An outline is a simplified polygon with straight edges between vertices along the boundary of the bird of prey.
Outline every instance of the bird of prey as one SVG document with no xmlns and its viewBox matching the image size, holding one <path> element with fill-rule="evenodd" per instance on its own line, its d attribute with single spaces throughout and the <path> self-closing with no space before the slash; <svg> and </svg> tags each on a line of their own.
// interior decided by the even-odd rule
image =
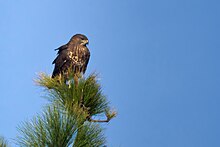
<svg viewBox="0 0 220 147">
<path fill-rule="evenodd" d="M 60 76 L 64 76 L 65 80 L 67 78 L 69 73 L 68 74 L 69 69 L 74 72 L 74 76 L 82 73 L 83 74 L 85 73 L 90 56 L 90 52 L 86 45 L 89 43 L 88 39 L 85 35 L 79 34 L 77 34 L 73 36 L 67 44 L 63 45 L 56 49 L 54 50 L 58 50 L 57 56 L 53 62 L 52 64 L 55 64 L 55 67 L 52 74 L 52 78 L 53 78 L 58 75 Z"/>
</svg>

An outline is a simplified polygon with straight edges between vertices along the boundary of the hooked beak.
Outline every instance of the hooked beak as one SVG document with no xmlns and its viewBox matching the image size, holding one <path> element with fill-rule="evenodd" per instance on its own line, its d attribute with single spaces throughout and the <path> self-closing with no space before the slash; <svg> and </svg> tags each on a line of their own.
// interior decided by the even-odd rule
<svg viewBox="0 0 220 147">
<path fill-rule="evenodd" d="M 83 40 L 82 43 L 84 45 L 89 44 L 89 41 L 87 40 Z"/>
</svg>

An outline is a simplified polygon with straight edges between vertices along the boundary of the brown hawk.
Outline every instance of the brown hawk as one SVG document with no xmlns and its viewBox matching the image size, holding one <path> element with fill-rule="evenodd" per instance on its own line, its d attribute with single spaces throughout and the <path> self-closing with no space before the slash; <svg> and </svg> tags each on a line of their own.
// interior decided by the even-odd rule
<svg viewBox="0 0 220 147">
<path fill-rule="evenodd" d="M 86 70 L 88 62 L 89 62 L 90 54 L 89 50 L 86 45 L 89 43 L 88 40 L 88 39 L 85 35 L 79 34 L 77 34 L 73 36 L 67 44 L 63 45 L 55 50 L 58 50 L 57 56 L 55 60 L 54 59 L 53 64 L 55 64 L 55 67 L 52 74 L 52 78 L 53 78 L 58 75 L 66 77 L 64 78 L 66 79 L 67 77 L 65 76 L 68 76 L 68 70 L 71 69 L 74 73 L 74 75 L 80 74 L 80 73 L 84 74 Z"/>
</svg>

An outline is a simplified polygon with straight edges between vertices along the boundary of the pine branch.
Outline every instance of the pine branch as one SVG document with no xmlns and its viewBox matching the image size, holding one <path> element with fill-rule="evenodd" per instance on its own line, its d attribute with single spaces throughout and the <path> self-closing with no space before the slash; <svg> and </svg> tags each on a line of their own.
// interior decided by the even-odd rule
<svg viewBox="0 0 220 147">
<path fill-rule="evenodd" d="M 100 122 L 101 123 L 106 122 L 106 123 L 110 121 L 112 118 L 116 117 L 117 113 L 116 111 L 112 111 L 112 112 L 108 110 L 106 110 L 105 117 L 106 115 L 106 120 L 97 120 L 92 118 L 91 116 L 87 117 L 87 120 L 90 122 Z"/>
<path fill-rule="evenodd" d="M 50 106 L 52 107 L 47 107 L 42 116 L 38 116 L 34 118 L 31 122 L 27 122 L 23 123 L 23 125 L 19 127 L 19 130 L 21 137 L 18 137 L 17 141 L 19 146 L 37 146 L 44 147 L 48 146 L 61 147 L 67 147 L 72 143 L 74 138 L 73 137 L 76 133 L 79 126 L 83 122 L 84 118 L 77 114 L 74 116 L 69 116 L 59 110 L 54 106 Z"/>
<path fill-rule="evenodd" d="M 106 122 L 106 123 L 110 121 L 111 120 L 107 118 L 106 120 L 97 120 L 90 118 L 87 120 L 90 122 L 100 122 L 101 123 Z"/>
<path fill-rule="evenodd" d="M 103 94 L 101 88 L 100 84 L 97 81 L 97 77 L 94 73 L 87 78 L 79 78 L 77 89 L 74 85 L 74 81 L 73 79 L 69 79 L 69 85 L 68 85 L 61 81 L 65 80 L 64 79 L 60 79 L 61 82 L 56 82 L 59 80 L 57 76 L 53 79 L 51 79 L 48 75 L 44 74 L 40 74 L 39 78 L 36 81 L 37 84 L 45 88 L 45 91 L 49 93 L 48 98 L 52 103 L 56 103 L 57 104 L 64 109 L 71 113 L 71 111 L 72 107 L 77 105 L 83 109 L 88 116 L 92 116 L 97 115 L 103 113 L 105 113 L 106 109 L 110 109 L 106 98 Z"/>
<path fill-rule="evenodd" d="M 8 146 L 8 142 L 6 141 L 4 137 L 0 137 L 0 147 L 7 147 Z"/>
<path fill-rule="evenodd" d="M 90 123 L 86 122 L 83 126 L 78 129 L 78 132 L 76 138 L 74 142 L 73 147 L 99 147 L 104 146 L 106 142 L 103 132 L 103 130 L 98 124 Z"/>
</svg>

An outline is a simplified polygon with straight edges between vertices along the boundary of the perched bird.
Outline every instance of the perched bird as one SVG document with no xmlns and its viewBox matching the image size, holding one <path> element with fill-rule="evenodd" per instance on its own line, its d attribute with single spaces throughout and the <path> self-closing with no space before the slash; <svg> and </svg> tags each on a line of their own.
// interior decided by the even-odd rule
<svg viewBox="0 0 220 147">
<path fill-rule="evenodd" d="M 77 34 L 73 36 L 67 44 L 63 45 L 56 49 L 54 50 L 58 50 L 57 56 L 53 62 L 52 64 L 55 64 L 55 67 L 52 74 L 52 78 L 53 78 L 58 75 L 60 76 L 64 76 L 65 78 L 66 79 L 68 75 L 68 70 L 71 69 L 74 73 L 74 77 L 82 73 L 83 74 L 85 73 L 90 56 L 90 52 L 86 45 L 89 43 L 88 39 L 85 35 L 79 34 Z"/>
</svg>

